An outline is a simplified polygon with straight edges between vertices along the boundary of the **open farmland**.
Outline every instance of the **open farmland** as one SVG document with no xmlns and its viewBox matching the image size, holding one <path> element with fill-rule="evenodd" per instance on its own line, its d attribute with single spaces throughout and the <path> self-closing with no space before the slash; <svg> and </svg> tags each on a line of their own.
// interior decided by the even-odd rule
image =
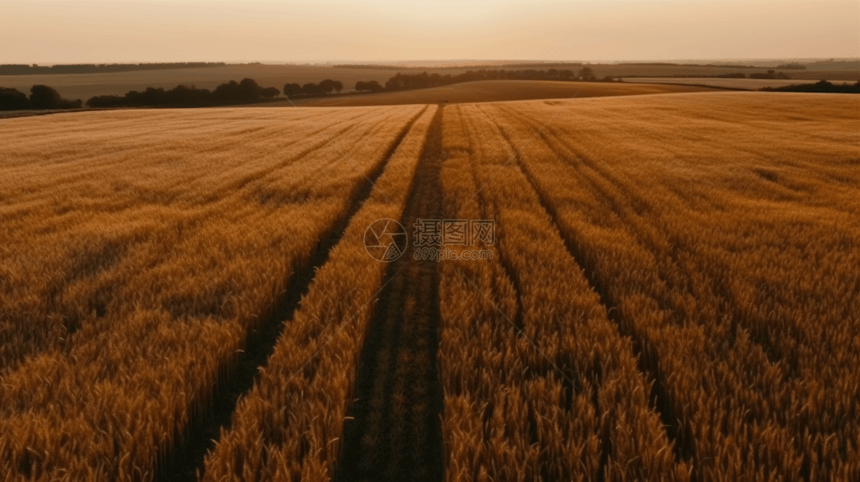
<svg viewBox="0 0 860 482">
<path fill-rule="evenodd" d="M 715 91 L 716 88 L 694 86 L 658 85 L 642 83 L 563 82 L 557 81 L 494 80 L 468 82 L 431 88 L 369 94 L 330 99 L 321 98 L 304 100 L 301 105 L 334 107 L 355 106 L 424 104 L 431 103 L 466 103 L 563 98 L 575 96 L 578 98 L 595 97 Z M 274 106 L 290 105 L 288 101 L 268 104 Z"/>
<path fill-rule="evenodd" d="M 430 74 L 455 75 L 468 71 L 531 68 L 542 70 L 553 68 L 579 70 L 582 64 L 546 63 L 525 65 L 488 62 L 473 64 L 467 62 L 457 66 L 393 66 L 337 67 L 317 65 L 291 65 L 245 64 L 186 69 L 146 70 L 110 73 L 74 74 L 0 75 L 0 86 L 15 88 L 22 92 L 29 92 L 30 87 L 37 84 L 45 84 L 57 89 L 64 98 L 85 100 L 98 95 L 123 95 L 132 90 L 142 91 L 148 87 L 170 89 L 181 83 L 211 90 L 222 83 L 243 78 L 254 78 L 260 85 L 282 88 L 286 82 L 304 84 L 329 79 L 342 81 L 345 91 L 351 91 L 357 81 L 377 81 L 382 85 L 396 73 L 414 74 L 426 71 Z M 598 78 L 609 76 L 617 78 L 633 76 L 670 77 L 677 75 L 706 77 L 741 72 L 748 76 L 752 73 L 764 73 L 772 67 L 744 68 L 722 66 L 666 65 L 644 63 L 616 64 L 587 64 Z M 793 79 L 855 81 L 860 80 L 860 71 L 855 63 L 836 69 L 833 64 L 821 63 L 821 68 L 811 63 L 808 70 L 785 71 Z M 434 98 L 425 102 L 438 102 Z"/>
<path fill-rule="evenodd" d="M 670 77 L 660 78 L 648 78 L 633 77 L 624 79 L 624 82 L 635 83 L 647 83 L 709 86 L 719 88 L 746 90 L 759 90 L 766 87 L 774 88 L 792 85 L 811 84 L 824 79 L 804 80 L 764 79 L 720 78 L 674 78 Z M 841 84 L 847 81 L 833 80 L 829 82 Z M 860 74 L 857 79 L 860 80 Z"/>
<path fill-rule="evenodd" d="M 456 104 L 456 94 L 425 91 L 360 96 L 426 95 L 399 106 L 108 111 L 2 120 L 0 136 L 0 478 L 4 480 L 414 481 L 557 480 L 721 480 L 848 481 L 860 479 L 860 188 L 860 101 L 852 96 L 723 92 L 684 86 L 572 83 L 558 99 L 497 102 L 477 82 L 446 87 L 485 96 L 483 104 L 436 105 L 442 99 Z M 496 239 L 480 243 L 488 259 L 417 260 L 412 248 L 392 263 L 377 262 L 365 249 L 368 227 L 381 218 L 399 221 L 412 238 L 415 221 L 430 218 L 491 220 Z M 601 88 L 687 93 L 565 99 L 601 94 Z"/>
<path fill-rule="evenodd" d="M 273 86 L 280 89 L 288 82 L 303 84 L 328 79 L 341 80 L 346 90 L 351 90 L 357 81 L 367 81 L 376 80 L 382 84 L 397 73 L 397 69 L 363 68 L 340 68 L 320 66 L 280 65 L 256 65 L 252 64 L 186 69 L 145 70 L 111 73 L 77 74 L 0 75 L 0 86 L 16 88 L 23 92 L 28 92 L 31 86 L 37 84 L 46 84 L 58 90 L 65 98 L 86 100 L 94 96 L 105 95 L 124 95 L 131 90 L 142 91 L 148 87 L 170 89 L 182 84 L 212 90 L 220 84 L 233 80 L 239 81 L 243 78 L 253 78 L 262 86 Z"/>
</svg>

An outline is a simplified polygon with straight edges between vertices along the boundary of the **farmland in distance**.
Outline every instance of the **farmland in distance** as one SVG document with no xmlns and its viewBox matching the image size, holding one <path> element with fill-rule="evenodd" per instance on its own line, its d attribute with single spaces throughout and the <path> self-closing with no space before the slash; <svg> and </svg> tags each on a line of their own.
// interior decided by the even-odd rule
<svg viewBox="0 0 860 482">
<path fill-rule="evenodd" d="M 500 69 L 514 70 L 525 68 L 544 70 L 553 68 L 580 70 L 584 65 L 565 63 L 518 64 L 514 63 L 465 63 L 456 66 L 420 65 L 364 66 L 338 67 L 319 65 L 294 65 L 250 64 L 187 69 L 145 70 L 125 72 L 88 74 L 58 74 L 0 75 L 0 86 L 15 88 L 27 93 L 32 85 L 45 84 L 57 89 L 65 98 L 86 100 L 99 95 L 123 95 L 130 91 L 142 91 L 149 87 L 170 89 L 179 84 L 190 85 L 211 90 L 222 83 L 247 77 L 253 78 L 261 85 L 281 88 L 286 82 L 305 83 L 330 79 L 342 81 L 345 91 L 351 91 L 357 81 L 377 81 L 381 84 L 397 73 L 415 74 L 426 71 L 430 74 L 455 75 L 469 71 Z M 587 64 L 599 79 L 609 76 L 616 78 L 630 77 L 633 83 L 635 76 L 660 77 L 686 76 L 697 77 L 708 85 L 732 87 L 732 85 L 711 83 L 722 79 L 708 79 L 707 77 L 741 72 L 748 76 L 753 73 L 764 73 L 774 67 L 741 68 L 729 66 L 662 65 L 645 63 L 607 64 Z M 860 71 L 857 63 L 847 63 L 846 68 L 825 64 L 810 64 L 808 70 L 787 71 L 792 80 L 809 80 L 816 81 L 824 79 L 852 82 L 860 81 Z M 742 88 L 751 88 L 759 84 L 754 83 Z M 426 102 L 437 102 L 435 98 Z"/>
<path fill-rule="evenodd" d="M 708 86 L 718 88 L 722 88 L 744 90 L 758 90 L 767 87 L 774 88 L 792 85 L 812 84 L 830 78 L 820 77 L 822 78 L 808 77 L 804 80 L 764 79 L 709 78 L 705 77 L 695 78 L 649 77 L 645 78 L 639 77 L 624 78 L 624 82 L 639 83 L 648 83 L 663 84 Z M 838 84 L 846 83 L 853 84 L 849 79 L 837 80 L 830 79 L 830 82 Z"/>
<path fill-rule="evenodd" d="M 665 85 L 641 83 L 568 82 L 554 81 L 493 80 L 460 83 L 447 86 L 401 91 L 379 93 L 330 99 L 310 99 L 301 102 L 301 105 L 330 107 L 400 105 L 434 103 L 468 103 L 565 98 L 608 97 L 631 95 L 663 94 L 693 92 L 711 92 L 720 89 L 689 85 Z M 284 106 L 291 105 L 288 100 L 269 104 L 271 106 Z"/>
<path fill-rule="evenodd" d="M 860 475 L 860 270 L 860 102 L 852 96 L 723 92 L 689 86 L 637 86 L 668 94 L 552 99 L 439 105 L 436 92 L 404 104 L 358 107 L 171 109 L 77 113 L 0 121 L 0 476 L 4 480 L 309 480 L 697 480 L 856 481 Z M 401 222 L 411 237 L 416 218 L 492 220 L 496 241 L 480 246 L 493 256 L 479 260 L 416 260 L 411 250 L 392 264 L 378 262 L 364 249 L 368 226 L 382 218 Z M 510 91 L 485 85 L 482 100 L 509 99 Z"/>
</svg>

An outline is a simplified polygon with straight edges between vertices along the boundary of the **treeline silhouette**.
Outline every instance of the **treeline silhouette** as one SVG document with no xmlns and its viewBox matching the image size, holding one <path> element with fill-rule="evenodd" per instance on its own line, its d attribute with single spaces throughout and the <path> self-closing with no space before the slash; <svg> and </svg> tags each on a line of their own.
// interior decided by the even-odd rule
<svg viewBox="0 0 860 482">
<path fill-rule="evenodd" d="M 262 100 L 275 98 L 280 95 L 280 90 L 274 87 L 260 87 L 254 79 L 246 78 L 239 82 L 233 81 L 219 85 L 212 91 L 205 89 L 199 89 L 194 86 L 179 85 L 172 89 L 155 88 L 149 87 L 142 92 L 136 91 L 130 91 L 123 96 L 107 95 L 92 97 L 85 103 L 90 107 L 154 107 L 158 106 L 181 107 L 202 107 L 254 103 Z"/>
<path fill-rule="evenodd" d="M 283 91 L 286 96 L 290 97 L 299 95 L 312 96 L 329 94 L 335 90 L 338 94 L 343 88 L 343 84 L 339 81 L 328 79 L 326 79 L 317 84 L 315 83 L 307 83 L 303 85 L 295 83 L 286 83 Z"/>
<path fill-rule="evenodd" d="M 860 93 L 860 80 L 853 84 L 844 83 L 842 84 L 834 84 L 825 80 L 814 83 L 810 84 L 793 85 L 778 87 L 766 87 L 760 90 L 766 91 L 785 92 L 829 93 Z"/>
<path fill-rule="evenodd" d="M 406 74 L 398 73 L 385 82 L 385 90 L 415 89 L 439 86 L 465 82 L 487 80 L 539 80 L 562 81 L 616 81 L 613 77 L 607 76 L 602 79 L 597 79 L 591 67 L 584 67 L 577 72 L 569 69 L 559 69 L 537 70 L 533 69 L 519 70 L 489 70 L 483 69 L 475 71 L 470 70 L 456 75 L 447 74 L 443 75 L 438 73 L 429 74 L 425 71 L 419 74 Z M 361 82 L 356 83 L 356 90 L 383 90 L 371 86 L 375 81 L 369 83 Z"/>
<path fill-rule="evenodd" d="M 212 91 L 194 86 L 179 85 L 171 89 L 148 87 L 142 91 L 129 91 L 124 96 L 114 95 L 95 96 L 86 101 L 86 106 L 93 108 L 137 107 L 204 107 L 245 104 L 267 101 L 280 96 L 281 92 L 277 87 L 261 87 L 254 79 L 246 78 L 238 82 L 232 81 L 219 85 Z M 36 85 L 31 89 L 32 93 L 29 98 L 17 89 L 0 87 L 0 110 L 53 109 L 78 108 L 82 106 L 81 100 L 71 101 L 62 98 L 55 89 L 42 85 Z M 318 96 L 343 91 L 343 82 L 326 79 L 318 83 L 307 83 L 303 85 L 288 83 L 284 86 L 284 92 L 289 96 Z M 378 86 L 377 81 L 371 83 Z"/>
<path fill-rule="evenodd" d="M 35 109 L 43 110 L 46 109 L 64 109 L 79 108 L 83 105 L 80 99 L 74 101 L 62 98 L 60 94 L 54 89 L 45 85 L 33 85 L 30 90 L 30 97 L 14 88 L 0 87 L 0 111 L 5 111 Z"/>
<path fill-rule="evenodd" d="M 766 72 L 754 73 L 750 73 L 748 77 L 745 73 L 729 73 L 705 75 L 674 74 L 670 76 L 673 78 L 739 78 L 762 79 L 790 79 L 790 77 L 782 72 L 777 72 L 773 70 L 769 70 Z M 666 78 L 666 75 L 630 75 L 624 77 L 631 78 Z"/>
<path fill-rule="evenodd" d="M 736 64 L 712 64 L 681 63 L 661 62 L 622 62 L 613 65 L 624 66 L 661 66 L 684 67 L 707 67 L 730 68 L 751 69 L 760 68 L 752 65 Z"/>
<path fill-rule="evenodd" d="M 788 64 L 783 64 L 779 65 L 776 67 L 777 69 L 794 70 L 806 70 L 806 65 L 798 63 L 790 63 Z"/>
<path fill-rule="evenodd" d="M 373 80 L 368 82 L 360 81 L 356 82 L 355 86 L 355 90 L 359 92 L 366 91 L 376 92 L 383 90 L 383 86 L 377 81 Z"/>
<path fill-rule="evenodd" d="M 776 72 L 773 70 L 768 70 L 767 73 L 754 73 L 750 74 L 749 79 L 789 79 L 791 78 L 782 72 Z"/>
<path fill-rule="evenodd" d="M 333 65 L 332 68 L 357 69 L 393 70 L 422 71 L 428 68 L 435 70 L 460 70 L 467 67 L 474 69 L 480 67 L 485 69 L 490 68 L 500 68 L 516 70 L 546 68 L 557 68 L 580 67 L 584 64 L 580 62 L 535 62 L 530 63 L 511 63 L 495 65 L 461 65 L 454 63 L 447 64 L 434 67 L 412 67 L 400 65 L 388 64 L 341 64 Z"/>
<path fill-rule="evenodd" d="M 239 82 L 233 81 L 219 85 L 212 91 L 197 88 L 193 86 L 180 85 L 172 89 L 154 88 L 150 87 L 142 92 L 131 91 L 122 96 L 111 95 L 97 96 L 88 100 L 86 104 L 91 107 L 154 107 L 158 106 L 169 107 L 205 107 L 256 103 L 273 99 L 281 95 L 281 90 L 275 87 L 261 87 L 254 79 L 246 78 Z M 317 83 L 307 83 L 303 85 L 292 83 L 285 84 L 283 91 L 287 96 L 316 96 L 339 92 L 343 89 L 343 84 L 339 81 L 327 79 Z"/>
<path fill-rule="evenodd" d="M 17 64 L 0 64 L 0 75 L 59 74 L 111 73 L 146 70 L 183 69 L 227 66 L 225 62 L 179 62 L 175 63 L 150 63 L 128 64 L 67 64 L 48 66 Z"/>
</svg>

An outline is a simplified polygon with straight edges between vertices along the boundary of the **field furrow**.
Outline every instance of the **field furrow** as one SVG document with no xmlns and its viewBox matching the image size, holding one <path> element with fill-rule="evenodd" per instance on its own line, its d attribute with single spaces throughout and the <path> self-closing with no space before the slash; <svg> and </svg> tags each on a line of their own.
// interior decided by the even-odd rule
<svg viewBox="0 0 860 482">
<path fill-rule="evenodd" d="M 442 479 L 442 445 L 439 420 L 442 404 L 436 359 L 438 346 L 439 305 L 437 264 L 435 260 L 417 260 L 410 252 L 390 263 L 386 271 L 385 286 L 381 293 L 367 332 L 359 364 L 355 395 L 348 412 L 350 418 L 345 422 L 343 451 L 338 466 L 337 481 L 433 481 Z M 405 209 L 399 223 L 410 231 L 419 219 L 439 219 L 443 218 L 440 166 L 444 159 L 442 148 L 442 108 L 438 108 L 430 126 Z"/>
<path fill-rule="evenodd" d="M 297 161 L 320 158 L 314 152 L 329 144 L 313 135 L 313 127 L 296 121 L 265 126 L 268 130 L 279 130 L 283 139 L 243 148 L 240 156 L 223 145 L 218 153 L 207 155 L 202 152 L 220 136 L 214 134 L 191 141 L 181 128 L 172 129 L 170 139 L 148 145 L 140 141 L 145 131 L 135 131 L 136 136 L 109 140 L 112 123 L 95 118 L 91 141 L 77 139 L 76 123 L 58 122 L 59 137 L 45 139 L 43 144 L 26 144 L 16 134 L 20 128 L 14 122 L 8 132 L 11 141 L 4 151 L 3 205 L 0 209 L 0 218 L 5 228 L 0 249 L 10 262 L 9 275 L 21 280 L 33 277 L 35 282 L 23 284 L 0 315 L 11 339 L 1 347 L 15 352 L 0 353 L 0 369 L 10 371 L 25 358 L 62 343 L 68 344 L 88 313 L 70 312 L 67 306 L 77 300 L 63 300 L 76 284 L 88 283 L 92 270 L 103 274 L 120 268 L 115 265 L 143 239 L 104 241 L 94 238 L 108 226 L 136 223 L 129 231 L 145 234 L 142 224 L 159 224 L 152 219 L 155 212 L 182 235 L 234 205 L 233 196 L 242 192 L 251 206 L 275 201 L 272 207 L 294 204 L 304 199 L 287 198 L 282 194 L 294 191 L 282 186 L 304 172 L 316 172 L 313 163 Z M 344 122 L 338 115 L 325 127 L 334 137 L 355 125 L 356 114 L 349 112 Z M 141 122 L 152 130 L 162 123 L 172 125 L 183 120 L 183 116 L 158 114 Z M 107 299 L 96 299 L 87 308 L 99 313 L 107 310 Z M 30 159 L 39 155 L 52 161 L 19 166 L 14 159 Z M 236 179 L 244 178 L 243 186 L 256 179 L 248 189 L 237 189 Z M 54 182 L 58 184 L 50 198 L 43 194 Z M 102 266 L 85 267 L 92 257 Z M 114 229 L 110 238 L 127 237 Z M 104 149 L 92 151 L 91 144 L 102 145 Z M 290 132 L 294 130 L 303 134 L 296 140 Z M 371 124 L 379 123 L 382 119 L 378 114 Z M 140 173 L 134 177 L 123 172 Z M 191 152 L 200 159 L 190 159 Z M 337 162 L 338 155 L 328 161 Z M 31 247 L 34 238 L 40 241 Z"/>
<path fill-rule="evenodd" d="M 252 391 L 238 403 L 230 429 L 222 432 L 219 442 L 206 460 L 203 480 L 220 481 L 224 480 L 251 481 L 296 479 L 316 481 L 330 480 L 334 476 L 335 466 L 342 443 L 346 412 L 355 390 L 358 362 L 376 299 L 384 282 L 386 264 L 378 261 L 365 253 L 364 240 L 367 228 L 379 219 L 401 219 L 435 108 L 426 108 L 399 144 L 366 201 L 351 219 L 342 238 L 330 252 L 326 263 L 321 266 L 293 319 L 288 322 L 266 367 L 262 369 Z"/>
<path fill-rule="evenodd" d="M 14 241 L 5 245 L 2 296 L 3 347 L 17 363 L 3 372 L 0 393 L 0 474 L 4 480 L 38 480 L 62 474 L 75 479 L 146 480 L 169 473 L 165 463 L 173 449 L 184 446 L 192 428 L 206 423 L 221 389 L 235 382 L 240 353 L 248 347 L 249 337 L 272 317 L 276 301 L 300 282 L 289 278 L 310 262 L 311 255 L 332 233 L 366 182 L 364 175 L 382 169 L 386 153 L 421 107 L 367 113 L 390 127 L 369 146 L 355 133 L 341 142 L 344 152 L 354 152 L 355 162 L 331 163 L 342 155 L 330 146 L 305 153 L 291 173 L 314 172 L 321 163 L 332 166 L 326 175 L 308 178 L 304 200 L 263 203 L 259 198 L 260 186 L 252 181 L 239 190 L 229 183 L 218 183 L 222 176 L 235 177 L 235 169 L 214 170 L 208 159 L 234 166 L 246 164 L 250 173 L 268 162 L 273 172 L 290 154 L 276 150 L 304 128 L 303 143 L 315 143 L 316 129 L 301 120 L 252 115 L 254 110 L 217 109 L 207 115 L 223 120 L 224 129 L 280 126 L 287 139 L 274 136 L 270 146 L 240 146 L 207 155 L 200 152 L 211 136 L 187 140 L 181 130 L 169 130 L 171 116 L 181 119 L 200 114 L 156 112 L 149 133 L 113 141 L 96 128 L 97 148 L 91 156 L 61 164 L 70 179 L 76 168 L 93 173 L 65 186 L 65 192 L 33 203 L 28 212 L 31 222 L 3 234 Z M 63 131 L 61 116 L 47 141 L 50 148 L 11 142 L 22 147 L 3 152 L 3 162 L 39 149 L 55 160 L 65 155 L 80 157 L 80 135 Z M 53 162 L 33 162 L 26 168 L 11 166 L 10 190 L 25 196 L 36 191 Z M 43 322 L 49 336 L 25 357 L 14 351 L 26 322 Z M 123 156 L 128 143 L 163 147 L 167 153 L 181 145 L 187 164 L 161 166 L 171 155 Z M 203 187 L 175 196 L 169 189 L 185 191 L 182 186 L 161 182 L 176 177 L 201 180 L 221 191 L 211 192 Z M 49 304 L 26 309 L 27 304 L 44 302 L 32 289 L 57 293 Z M 24 284 L 34 268 L 47 274 L 41 285 Z M 355 112 L 329 111 L 328 123 L 340 123 L 339 116 L 356 117 Z M 99 122 L 103 116 L 121 119 L 129 113 L 88 114 Z M 123 203 L 112 206 L 112 191 L 121 193 Z"/>
<path fill-rule="evenodd" d="M 106 110 L 2 119 L 0 134 L 0 480 L 14 482 L 85 481 L 318 482 L 657 481 L 853 482 L 860 479 L 860 101 L 852 95 L 748 92 L 691 92 L 614 83 L 560 82 L 546 89 L 590 88 L 587 98 L 472 103 L 468 97 L 424 105 Z M 512 91 L 536 82 L 456 84 L 485 98 L 545 95 Z M 357 95 L 366 100 L 441 94 L 439 88 Z M 672 90 L 673 94 L 600 96 Z"/>
<path fill-rule="evenodd" d="M 226 382 L 217 388 L 214 404 L 210 412 L 186 429 L 186 437 L 177 440 L 175 446 L 167 451 L 166 459 L 159 461 L 158 473 L 162 473 L 161 480 L 197 480 L 197 476 L 205 469 L 204 462 L 205 454 L 216 445 L 222 428 L 229 427 L 238 400 L 252 389 L 258 371 L 266 366 L 282 331 L 292 318 L 302 299 L 307 293 L 316 272 L 326 263 L 330 251 L 340 241 L 351 219 L 369 196 L 377 180 L 411 128 L 420 117 L 420 112 L 404 126 L 376 166 L 371 166 L 371 171 L 362 174 L 367 178 L 365 182 L 359 182 L 345 210 L 326 235 L 321 238 L 306 264 L 295 266 L 291 275 L 289 288 L 280 295 L 267 315 L 263 316 L 259 328 L 250 334 L 236 364 L 236 372 L 225 376 Z M 372 136 L 380 132 L 371 131 L 368 135 Z"/>
<path fill-rule="evenodd" d="M 446 420 L 457 420 L 460 425 L 446 424 L 451 441 L 461 441 L 467 429 L 485 428 L 470 437 L 473 444 L 483 439 L 489 446 L 486 461 L 475 460 L 472 466 L 463 467 L 465 447 L 450 448 L 460 462 L 450 475 L 458 480 L 480 479 L 482 473 L 492 478 L 521 474 L 525 479 L 568 480 L 624 477 L 649 480 L 673 479 L 685 481 L 688 476 L 685 465 L 673 463 L 670 445 L 655 413 L 649 409 L 646 380 L 638 371 L 630 342 L 621 337 L 564 244 L 550 217 L 542 209 L 540 201 L 515 162 L 508 163 L 515 150 L 494 123 L 476 106 L 459 107 L 464 124 L 460 129 L 465 139 L 482 139 L 469 147 L 476 191 L 484 185 L 477 198 L 485 213 L 492 213 L 498 231 L 500 264 L 516 295 L 516 313 L 491 316 L 510 337 L 492 342 L 500 348 L 502 365 L 465 385 L 464 380 L 449 380 L 451 363 L 486 370 L 480 360 L 463 360 L 461 354 L 442 362 L 446 389 L 450 386 L 455 393 L 446 393 Z M 462 412 L 465 404 L 483 410 L 484 423 L 469 423 Z M 447 335 L 462 342 L 484 342 L 485 337 L 474 338 L 454 333 Z M 451 321 L 452 330 L 474 323 L 467 320 Z M 465 402 L 452 396 L 464 392 L 476 401 Z M 443 354 L 475 351 L 446 347 Z M 475 376 L 458 370 L 455 374 Z"/>
<path fill-rule="evenodd" d="M 644 119 L 629 123 L 627 135 L 606 136 L 613 124 L 623 122 L 612 103 L 585 105 L 563 114 L 522 154 L 523 165 L 589 274 L 618 311 L 622 330 L 636 341 L 645 366 L 653 373 L 657 398 L 682 459 L 690 461 L 696 480 L 736 479 L 754 474 L 775 474 L 782 480 L 849 480 L 856 477 L 858 414 L 854 400 L 858 393 L 851 366 L 856 366 L 855 338 L 845 332 L 857 322 L 857 272 L 846 267 L 855 264 L 860 233 L 849 219 L 857 208 L 857 188 L 831 179 L 858 179 L 856 133 L 859 127 L 850 102 L 840 105 L 809 96 L 797 96 L 793 104 L 774 103 L 766 96 L 751 98 L 727 94 L 720 107 L 697 105 L 703 97 L 674 105 L 668 99 L 626 103 L 623 117 Z M 515 142 L 523 142 L 552 110 L 548 106 L 517 112 L 500 106 L 488 109 Z M 743 128 L 730 122 L 753 107 L 780 131 Z M 660 123 L 646 121 L 659 108 Z M 641 148 L 641 138 L 653 139 L 646 151 Z"/>
</svg>

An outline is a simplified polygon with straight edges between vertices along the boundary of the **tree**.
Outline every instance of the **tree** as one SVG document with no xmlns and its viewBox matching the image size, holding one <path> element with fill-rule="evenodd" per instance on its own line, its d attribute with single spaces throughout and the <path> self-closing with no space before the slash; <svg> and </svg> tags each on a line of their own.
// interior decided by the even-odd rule
<svg viewBox="0 0 860 482">
<path fill-rule="evenodd" d="M 194 86 L 178 85 L 179 86 L 165 92 L 162 96 L 162 104 L 167 105 L 185 107 L 199 107 L 211 104 L 211 92 L 206 89 L 198 89 Z"/>
<path fill-rule="evenodd" d="M 592 81 L 596 80 L 596 77 L 593 71 L 590 67 L 584 67 L 580 70 L 579 75 L 579 77 L 584 81 Z"/>
<path fill-rule="evenodd" d="M 65 109 L 80 108 L 83 104 L 82 100 L 78 99 L 74 100 L 75 101 L 65 99 L 61 99 L 59 107 L 61 109 Z"/>
<path fill-rule="evenodd" d="M 45 85 L 35 85 L 31 87 L 30 103 L 31 109 L 55 109 L 59 108 L 62 99 L 59 93 L 54 89 Z"/>
<path fill-rule="evenodd" d="M 285 96 L 291 96 L 298 95 L 302 93 L 302 86 L 297 83 L 288 83 L 284 85 L 283 92 Z"/>
<path fill-rule="evenodd" d="M 302 86 L 302 93 L 306 95 L 314 95 L 319 94 L 324 92 L 317 84 L 313 83 L 307 83 Z"/>
<path fill-rule="evenodd" d="M 334 90 L 338 93 L 340 93 L 343 88 L 343 86 L 342 82 L 338 81 L 334 81 L 333 87 L 334 85 Z"/>
<path fill-rule="evenodd" d="M 63 99 L 55 89 L 45 85 L 34 85 L 31 89 L 31 94 L 29 103 L 31 109 L 65 109 L 81 107 L 82 103 L 81 100 L 72 100 Z"/>
<path fill-rule="evenodd" d="M 87 106 L 95 108 L 110 107 L 115 107 L 128 105 L 125 97 L 114 95 L 104 95 L 102 96 L 96 96 L 89 99 L 86 103 Z"/>
<path fill-rule="evenodd" d="M 317 84 L 320 91 L 326 94 L 332 92 L 335 88 L 335 81 L 330 79 L 326 79 Z"/>
<path fill-rule="evenodd" d="M 214 90 L 213 95 L 218 103 L 249 103 L 259 100 L 263 89 L 252 79 L 246 78 L 238 83 L 234 81 L 220 85 Z"/>
<path fill-rule="evenodd" d="M 571 70 L 568 69 L 558 70 L 558 77 L 561 79 L 565 80 L 569 80 L 573 78 L 575 73 Z"/>
<path fill-rule="evenodd" d="M 17 89 L 0 87 L 0 111 L 13 110 L 22 110 L 27 109 L 31 106 L 25 93 L 18 91 Z"/>
<path fill-rule="evenodd" d="M 264 88 L 260 91 L 260 95 L 264 98 L 274 98 L 280 95 L 281 92 L 275 87 L 270 87 L 268 88 Z"/>
<path fill-rule="evenodd" d="M 361 81 L 356 82 L 355 87 L 355 91 L 378 91 L 382 89 L 382 86 L 375 80 L 367 82 Z"/>
<path fill-rule="evenodd" d="M 251 100 L 257 100 L 262 93 L 263 88 L 258 85 L 255 80 L 249 78 L 245 78 L 240 81 L 239 85 L 241 89 L 241 95 L 244 99 Z"/>
</svg>

